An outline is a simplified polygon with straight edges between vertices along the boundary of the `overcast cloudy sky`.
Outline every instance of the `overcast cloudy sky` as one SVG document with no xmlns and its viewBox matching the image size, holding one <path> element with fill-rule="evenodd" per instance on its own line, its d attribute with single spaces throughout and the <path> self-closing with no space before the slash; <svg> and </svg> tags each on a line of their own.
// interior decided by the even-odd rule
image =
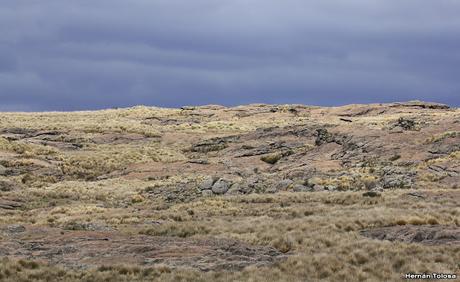
<svg viewBox="0 0 460 282">
<path fill-rule="evenodd" d="M 123 107 L 141 104 L 174 107 L 185 105 L 212 104 L 234 105 L 257 102 L 270 103 L 297 103 L 321 105 L 398 101 L 414 99 L 435 101 L 460 106 L 460 0 L 205 0 L 41 0 L 0 0 L 0 110 L 72 110 Z"/>
</svg>

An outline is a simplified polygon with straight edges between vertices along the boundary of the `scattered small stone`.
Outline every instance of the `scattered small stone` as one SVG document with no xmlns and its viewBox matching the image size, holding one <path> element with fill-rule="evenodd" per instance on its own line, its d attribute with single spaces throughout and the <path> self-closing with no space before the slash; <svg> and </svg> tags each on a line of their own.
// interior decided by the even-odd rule
<svg viewBox="0 0 460 282">
<path fill-rule="evenodd" d="M 243 194 L 248 194 L 252 192 L 253 187 L 252 187 L 247 184 L 240 184 L 239 187 L 239 191 Z"/>
<path fill-rule="evenodd" d="M 285 179 L 280 181 L 276 184 L 275 189 L 277 191 L 283 191 L 288 189 L 294 182 L 290 179 Z"/>
<path fill-rule="evenodd" d="M 267 193 L 273 194 L 277 192 L 278 192 L 278 191 L 275 186 L 271 186 L 269 187 L 264 191 Z"/>
<path fill-rule="evenodd" d="M 333 185 L 326 185 L 324 189 L 328 191 L 336 191 L 338 189 L 337 186 Z"/>
<path fill-rule="evenodd" d="M 26 231 L 26 229 L 23 225 L 15 224 L 14 225 L 10 225 L 5 228 L 5 232 L 11 234 L 22 233 Z"/>
<path fill-rule="evenodd" d="M 201 192 L 203 197 L 211 197 L 213 194 L 214 193 L 210 190 L 204 190 Z"/>
<path fill-rule="evenodd" d="M 251 176 L 253 177 L 249 177 L 246 182 L 249 187 L 253 187 L 259 183 L 260 183 L 260 179 L 256 176 Z"/>
<path fill-rule="evenodd" d="M 308 192 L 309 190 L 310 189 L 305 186 L 300 184 L 295 184 L 293 187 L 293 191 L 296 192 Z"/>
<path fill-rule="evenodd" d="M 383 176 L 381 180 L 381 185 L 384 189 L 395 188 L 411 188 L 414 183 L 414 179 L 416 172 L 409 170 L 405 168 L 392 166 L 387 166 L 382 169 L 382 174 Z"/>
<path fill-rule="evenodd" d="M 326 190 L 325 186 L 316 184 L 313 186 L 313 191 L 321 191 Z"/>
</svg>

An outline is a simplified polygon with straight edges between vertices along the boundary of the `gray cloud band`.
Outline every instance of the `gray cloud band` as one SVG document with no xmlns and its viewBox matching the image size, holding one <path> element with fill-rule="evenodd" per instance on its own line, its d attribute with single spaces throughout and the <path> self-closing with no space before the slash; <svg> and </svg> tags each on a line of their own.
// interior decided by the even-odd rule
<svg viewBox="0 0 460 282">
<path fill-rule="evenodd" d="M 0 2 L 0 110 L 68 110 L 113 107 L 140 104 L 167 106 L 214 103 L 232 105 L 254 102 L 332 105 L 361 102 L 385 102 L 398 100 L 421 99 L 460 105 L 460 83 L 457 77 L 460 66 L 460 18 L 460 2 L 444 0 L 437 1 L 413 0 L 404 1 L 386 0 L 315 1 L 209 0 L 187 1 L 62 1 L 52 0 L 36 2 L 17 0 Z"/>
</svg>

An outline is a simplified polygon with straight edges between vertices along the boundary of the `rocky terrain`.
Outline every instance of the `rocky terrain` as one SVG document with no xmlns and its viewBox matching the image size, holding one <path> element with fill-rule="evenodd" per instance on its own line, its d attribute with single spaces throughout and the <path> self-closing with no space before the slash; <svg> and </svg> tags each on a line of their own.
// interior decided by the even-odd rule
<svg viewBox="0 0 460 282">
<path fill-rule="evenodd" d="M 322 279 L 330 281 L 388 281 L 400 279 L 404 273 L 460 273 L 460 110 L 440 104 L 412 101 L 403 103 L 356 105 L 326 108 L 301 105 L 270 105 L 256 104 L 229 108 L 215 105 L 175 109 L 140 107 L 88 112 L 0 113 L 0 281 L 178 281 L 313 281 Z"/>
</svg>

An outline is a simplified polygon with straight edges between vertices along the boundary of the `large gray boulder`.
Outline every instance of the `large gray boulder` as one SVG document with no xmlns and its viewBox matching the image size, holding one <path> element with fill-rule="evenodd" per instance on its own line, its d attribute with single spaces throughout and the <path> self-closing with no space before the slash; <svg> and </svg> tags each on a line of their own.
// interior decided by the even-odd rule
<svg viewBox="0 0 460 282">
<path fill-rule="evenodd" d="M 294 183 L 292 180 L 288 179 L 284 179 L 273 185 L 270 185 L 268 189 L 265 191 L 268 193 L 275 193 L 281 191 L 285 191 Z"/>
<path fill-rule="evenodd" d="M 397 188 L 411 188 L 415 181 L 416 172 L 404 168 L 398 167 L 388 166 L 383 168 L 383 176 L 381 180 L 381 185 L 384 189 Z"/>
<path fill-rule="evenodd" d="M 208 190 L 212 189 L 213 185 L 216 181 L 217 180 L 216 178 L 212 176 L 209 176 L 205 178 L 199 186 L 200 190 Z"/>
<path fill-rule="evenodd" d="M 216 181 L 212 187 L 212 192 L 219 195 L 224 194 L 228 191 L 230 187 L 230 183 L 227 181 L 223 179 L 218 179 L 220 180 Z"/>
</svg>

